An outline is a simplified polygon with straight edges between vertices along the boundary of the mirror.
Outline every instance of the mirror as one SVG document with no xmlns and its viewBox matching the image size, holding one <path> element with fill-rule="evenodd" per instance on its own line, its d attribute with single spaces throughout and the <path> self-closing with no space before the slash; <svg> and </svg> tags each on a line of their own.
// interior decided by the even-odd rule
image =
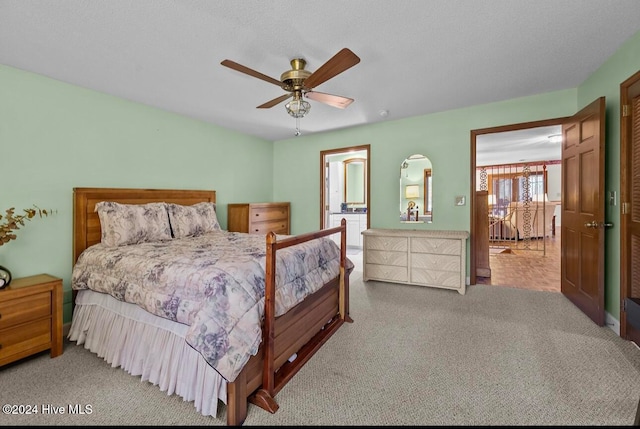
<svg viewBox="0 0 640 429">
<path fill-rule="evenodd" d="M 345 195 L 344 201 L 348 204 L 366 204 L 366 159 L 362 158 L 352 158 L 343 161 L 344 167 L 344 197 Z"/>
<path fill-rule="evenodd" d="M 432 197 L 432 164 L 428 157 L 420 154 L 414 154 L 405 159 L 401 164 L 400 173 L 400 221 L 403 223 L 431 223 L 433 220 Z"/>
</svg>

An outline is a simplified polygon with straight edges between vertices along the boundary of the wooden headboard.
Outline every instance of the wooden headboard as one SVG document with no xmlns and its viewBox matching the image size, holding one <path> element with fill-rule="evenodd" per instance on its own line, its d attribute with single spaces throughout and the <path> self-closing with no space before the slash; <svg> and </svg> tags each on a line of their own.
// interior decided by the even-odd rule
<svg viewBox="0 0 640 429">
<path fill-rule="evenodd" d="M 216 191 L 196 190 L 133 189 L 129 188 L 73 188 L 73 261 L 74 265 L 81 253 L 88 247 L 101 241 L 101 229 L 98 215 L 95 211 L 95 205 L 102 201 L 111 201 L 126 204 L 144 204 L 152 202 L 164 202 L 185 205 L 191 205 L 201 202 L 216 202 Z"/>
</svg>

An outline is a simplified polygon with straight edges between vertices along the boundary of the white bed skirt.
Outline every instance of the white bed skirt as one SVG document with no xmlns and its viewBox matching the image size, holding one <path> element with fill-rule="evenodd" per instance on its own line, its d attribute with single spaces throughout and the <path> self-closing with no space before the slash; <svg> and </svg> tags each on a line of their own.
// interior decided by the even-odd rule
<svg viewBox="0 0 640 429">
<path fill-rule="evenodd" d="M 193 401 L 197 411 L 206 416 L 216 416 L 219 399 L 226 403 L 227 382 L 192 348 L 184 340 L 188 326 L 155 316 L 133 304 L 121 302 L 106 294 L 86 290 L 78 291 L 71 327 L 67 338 L 96 354 L 114 367 L 121 367 L 133 376 L 141 376 L 142 381 L 148 381 L 157 386 L 169 395 L 176 394 L 188 401 Z"/>
</svg>

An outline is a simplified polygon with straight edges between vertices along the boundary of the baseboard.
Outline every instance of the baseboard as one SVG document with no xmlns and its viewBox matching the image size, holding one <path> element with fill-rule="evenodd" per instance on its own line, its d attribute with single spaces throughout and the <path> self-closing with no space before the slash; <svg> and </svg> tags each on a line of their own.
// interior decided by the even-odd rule
<svg viewBox="0 0 640 429">
<path fill-rule="evenodd" d="M 619 336 L 620 336 L 620 324 L 618 320 L 613 317 L 610 313 L 606 312 L 605 313 L 605 325 L 611 329 Z"/>
</svg>

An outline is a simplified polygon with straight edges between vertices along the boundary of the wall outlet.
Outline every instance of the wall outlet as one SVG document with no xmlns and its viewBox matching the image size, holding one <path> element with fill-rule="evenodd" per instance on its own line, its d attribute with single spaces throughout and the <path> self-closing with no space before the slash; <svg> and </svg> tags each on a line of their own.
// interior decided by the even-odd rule
<svg viewBox="0 0 640 429">
<path fill-rule="evenodd" d="M 466 200 L 465 196 L 456 196 L 455 199 L 455 205 L 458 206 L 463 206 L 466 204 Z"/>
</svg>

